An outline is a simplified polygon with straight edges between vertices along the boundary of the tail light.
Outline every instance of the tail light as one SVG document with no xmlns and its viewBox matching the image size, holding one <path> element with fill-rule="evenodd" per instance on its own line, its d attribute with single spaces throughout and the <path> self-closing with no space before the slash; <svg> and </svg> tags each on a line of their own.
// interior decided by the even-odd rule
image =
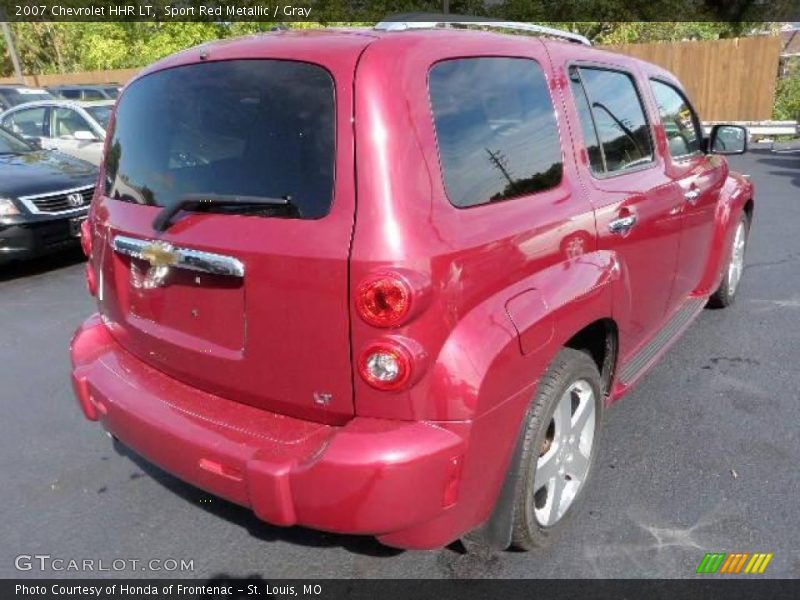
<svg viewBox="0 0 800 600">
<path fill-rule="evenodd" d="M 411 353 L 402 345 L 394 341 L 387 340 L 371 344 L 362 353 L 358 362 L 358 370 L 365 382 L 377 389 L 387 391 L 400 389 L 406 385 L 411 378 L 413 361 Z"/>
<path fill-rule="evenodd" d="M 357 289 L 355 301 L 358 313 L 365 322 L 376 327 L 387 328 L 399 325 L 408 317 L 412 307 L 412 289 L 408 282 L 398 274 L 390 272 L 373 275 L 361 283 Z"/>
<path fill-rule="evenodd" d="M 83 253 L 87 258 L 91 255 L 92 249 L 91 227 L 88 218 L 81 223 L 80 228 L 80 241 Z"/>
</svg>

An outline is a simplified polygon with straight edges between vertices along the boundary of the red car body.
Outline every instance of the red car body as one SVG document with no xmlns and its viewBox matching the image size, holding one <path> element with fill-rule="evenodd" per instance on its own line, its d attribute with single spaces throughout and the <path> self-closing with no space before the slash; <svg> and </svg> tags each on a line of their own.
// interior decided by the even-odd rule
<svg viewBox="0 0 800 600">
<path fill-rule="evenodd" d="M 647 78 L 654 77 L 680 85 L 670 73 L 641 61 L 562 41 L 469 31 L 433 31 L 395 33 L 326 31 L 276 34 L 216 43 L 175 55 L 145 70 L 138 78 L 186 64 L 264 58 L 309 62 L 324 67 L 334 80 L 336 104 L 336 173 L 331 210 L 323 219 L 296 220 L 191 212 L 161 233 L 151 225 L 160 208 L 115 200 L 96 189 L 86 243 L 89 286 L 98 297 L 98 311 L 77 330 L 71 349 L 74 388 L 86 418 L 98 421 L 121 442 L 183 480 L 252 510 L 268 523 L 378 536 L 383 543 L 404 548 L 437 548 L 482 525 L 508 521 L 503 495 L 525 411 L 549 362 L 570 340 L 590 338 L 601 351 L 608 406 L 623 396 L 670 345 L 652 343 L 668 324 L 674 335 L 686 327 L 720 283 L 739 215 L 752 210 L 753 189 L 746 179 L 730 171 L 724 158 L 704 153 L 674 162 Z M 472 56 L 529 57 L 542 67 L 555 110 L 563 157 L 562 182 L 546 191 L 461 210 L 450 204 L 442 177 L 428 87 L 430 66 L 446 59 Z M 650 124 L 656 160 L 647 168 L 607 178 L 592 177 L 568 81 L 568 66 L 578 63 L 611 66 L 635 77 Z M 194 285 L 190 275 L 168 286 L 145 289 L 130 285 L 134 262 L 112 251 L 112 239 L 120 235 L 233 256 L 247 268 L 237 285 Z M 403 280 L 413 298 L 411 309 L 397 327 L 375 327 L 357 315 L 361 282 L 386 272 Z M 365 348 L 387 343 L 401 346 L 411 365 L 407 383 L 399 390 L 376 389 L 360 376 L 359 361 Z M 610 234 L 607 223 L 635 212 L 638 225 L 626 236 Z M 688 188 L 700 192 L 696 204 L 684 201 Z"/>
</svg>

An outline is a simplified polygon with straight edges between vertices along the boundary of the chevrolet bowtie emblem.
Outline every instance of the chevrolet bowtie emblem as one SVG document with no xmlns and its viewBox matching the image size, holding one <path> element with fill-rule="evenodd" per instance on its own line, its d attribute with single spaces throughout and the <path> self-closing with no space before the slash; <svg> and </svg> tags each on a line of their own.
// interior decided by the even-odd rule
<svg viewBox="0 0 800 600">
<path fill-rule="evenodd" d="M 147 244 L 141 248 L 139 254 L 142 259 L 147 261 L 150 266 L 146 274 L 144 281 L 144 287 L 149 288 L 159 287 L 163 286 L 172 266 L 177 264 L 180 256 L 179 252 L 169 243 L 160 241 L 156 241 Z"/>
<path fill-rule="evenodd" d="M 176 247 L 167 242 L 159 240 L 145 240 L 122 235 L 114 236 L 112 246 L 117 253 L 137 259 L 136 263 L 131 263 L 130 273 L 133 287 L 155 288 L 165 285 L 167 277 L 173 268 L 211 274 L 215 276 L 222 276 L 244 278 L 245 270 L 244 264 L 238 258 L 197 249 L 182 247 Z M 143 274 L 140 261 L 145 261 L 149 266 Z"/>
</svg>

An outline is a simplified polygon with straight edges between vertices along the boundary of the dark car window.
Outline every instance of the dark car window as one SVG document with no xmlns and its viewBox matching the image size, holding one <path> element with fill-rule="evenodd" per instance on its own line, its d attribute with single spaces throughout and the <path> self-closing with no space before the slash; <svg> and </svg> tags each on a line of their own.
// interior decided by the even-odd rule
<svg viewBox="0 0 800 600">
<path fill-rule="evenodd" d="M 105 129 L 107 129 L 111 114 L 112 108 L 111 106 L 86 106 L 85 109 L 89 114 L 99 125 Z"/>
<path fill-rule="evenodd" d="M 74 89 L 63 89 L 58 92 L 63 97 L 69 99 L 80 99 L 81 95 L 81 91 Z"/>
<path fill-rule="evenodd" d="M 10 105 L 15 106 L 24 103 L 54 99 L 54 96 L 45 90 L 32 88 L 18 88 L 14 89 L 8 89 L 4 91 L 5 96 L 10 104 Z"/>
<path fill-rule="evenodd" d="M 654 157 L 649 127 L 642 104 L 633 80 L 629 74 L 618 71 L 596 68 L 588 68 L 580 67 L 578 71 L 590 106 L 595 130 L 601 144 L 606 172 L 616 172 L 637 167 L 652 162 Z M 583 136 L 591 138 L 591 131 L 586 132 L 587 124 L 582 122 Z M 593 171 L 598 172 L 596 163 L 592 163 Z"/>
<path fill-rule="evenodd" d="M 95 89 L 83 89 L 83 99 L 91 101 L 96 100 L 101 100 L 106 99 L 102 91 Z"/>
<path fill-rule="evenodd" d="M 2 125 L 16 134 L 31 138 L 49 137 L 46 127 L 46 117 L 47 109 L 44 107 L 36 107 L 38 108 L 22 109 L 7 115 L 3 120 Z"/>
<path fill-rule="evenodd" d="M 439 151 L 446 189 L 451 203 L 460 208 L 503 200 L 552 188 L 560 182 L 563 168 L 560 140 L 552 102 L 542 69 L 535 61 L 527 59 L 486 57 L 448 60 L 438 63 L 431 69 L 429 81 L 430 94 Z"/>
<path fill-rule="evenodd" d="M 0 128 L 0 155 L 5 154 L 18 154 L 30 152 L 34 149 L 23 141 L 1 127 Z"/>
<path fill-rule="evenodd" d="M 175 203 L 188 194 L 211 194 L 288 198 L 303 218 L 318 218 L 328 213 L 332 200 L 335 148 L 334 86 L 331 76 L 321 67 L 302 62 L 275 60 L 232 60 L 222 62 L 190 65 L 156 72 L 132 83 L 118 105 L 112 139 L 106 159 L 107 179 L 106 194 L 114 198 L 134 202 L 165 206 Z"/>
<path fill-rule="evenodd" d="M 677 89 L 670 85 L 656 80 L 651 80 L 652 89 L 659 108 L 659 112 L 667 137 L 670 154 L 675 158 L 694 154 L 701 152 L 701 144 L 702 136 L 699 129 L 697 116 L 682 94 Z"/>
</svg>

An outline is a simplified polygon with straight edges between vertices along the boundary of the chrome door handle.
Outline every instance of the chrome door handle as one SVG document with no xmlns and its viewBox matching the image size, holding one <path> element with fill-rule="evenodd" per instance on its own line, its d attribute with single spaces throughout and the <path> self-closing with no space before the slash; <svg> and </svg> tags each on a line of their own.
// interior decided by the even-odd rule
<svg viewBox="0 0 800 600">
<path fill-rule="evenodd" d="M 628 232 L 635 224 L 637 220 L 636 215 L 627 215 L 629 216 L 621 217 L 609 222 L 608 227 L 610 232 L 616 234 L 623 234 Z"/>
<path fill-rule="evenodd" d="M 699 190 L 689 190 L 684 193 L 685 199 L 691 204 L 695 204 L 699 198 L 700 194 Z"/>
</svg>

